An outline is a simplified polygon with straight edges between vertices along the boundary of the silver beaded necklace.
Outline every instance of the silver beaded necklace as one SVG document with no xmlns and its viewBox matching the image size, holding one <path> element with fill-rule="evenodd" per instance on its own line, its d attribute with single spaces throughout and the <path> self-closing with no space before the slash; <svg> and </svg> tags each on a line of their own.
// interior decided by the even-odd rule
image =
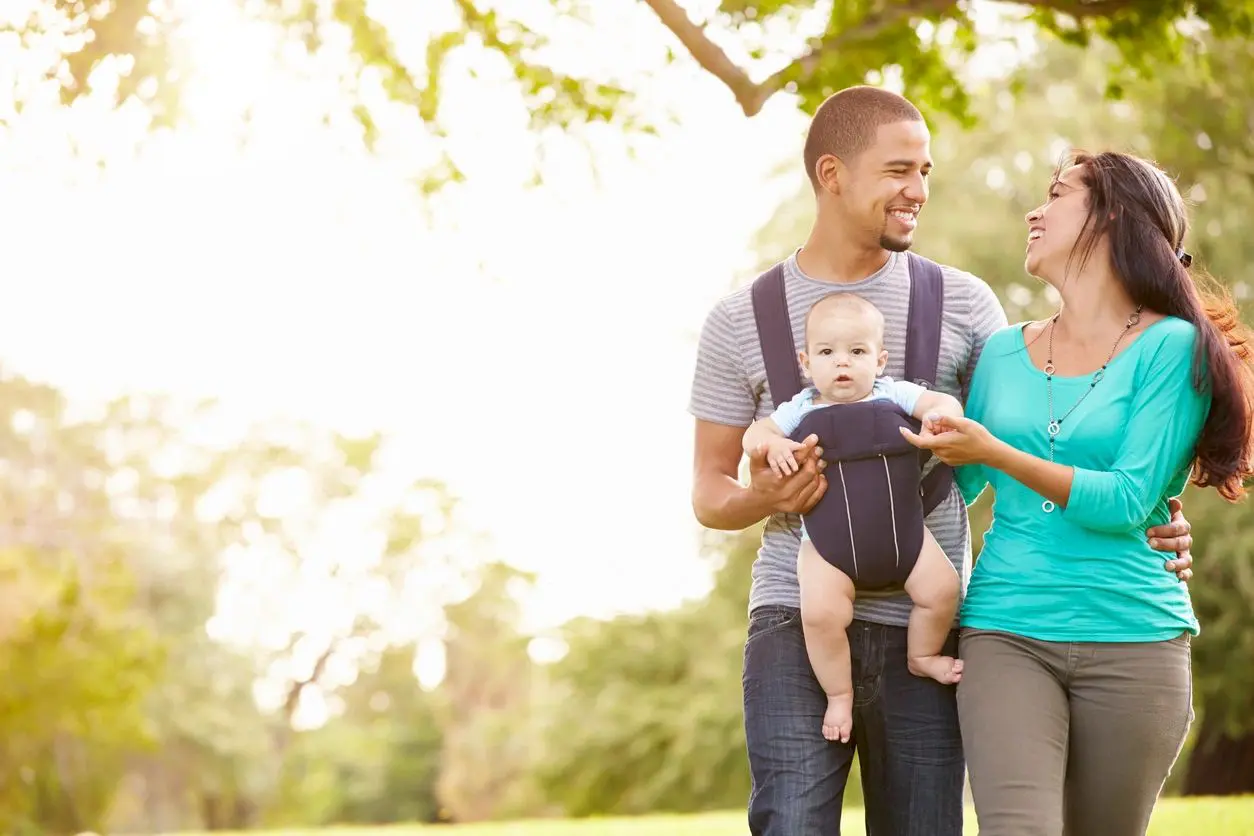
<svg viewBox="0 0 1254 836">
<path fill-rule="evenodd" d="M 1121 341 L 1133 327 L 1139 323 L 1143 305 L 1138 305 L 1135 311 L 1129 316 L 1123 329 L 1113 344 L 1107 359 L 1093 374 L 1089 384 L 1080 397 L 1061 417 L 1055 417 L 1052 387 L 1052 381 L 1055 371 L 1053 360 L 1053 341 L 1054 327 L 1060 316 L 1061 312 L 1055 314 L 1049 322 L 1048 353 L 1044 371 L 1046 376 L 1049 411 L 1049 422 L 1046 427 L 1049 449 L 1049 459 L 1051 463 L 1055 461 L 1055 440 L 1061 430 L 1062 423 L 1087 397 L 1101 380 Z M 1050 513 L 1057 507 L 1053 501 L 1047 499 L 1042 502 L 1042 508 L 1045 513 Z"/>
</svg>

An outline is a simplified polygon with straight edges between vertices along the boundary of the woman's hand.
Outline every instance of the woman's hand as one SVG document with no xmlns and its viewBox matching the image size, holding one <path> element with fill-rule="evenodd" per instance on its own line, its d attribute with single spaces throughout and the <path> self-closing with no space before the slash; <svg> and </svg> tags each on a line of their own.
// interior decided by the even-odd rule
<svg viewBox="0 0 1254 836">
<path fill-rule="evenodd" d="M 953 466 L 971 464 L 989 464 L 1001 443 L 979 423 L 968 418 L 940 415 L 927 417 L 923 422 L 923 434 L 919 435 L 901 427 L 902 435 L 914 446 L 932 451 L 941 461 Z"/>
</svg>

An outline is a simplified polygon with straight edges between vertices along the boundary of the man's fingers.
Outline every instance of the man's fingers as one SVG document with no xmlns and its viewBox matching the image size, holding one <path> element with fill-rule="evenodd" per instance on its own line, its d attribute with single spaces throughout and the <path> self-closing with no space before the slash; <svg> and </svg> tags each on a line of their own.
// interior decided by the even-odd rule
<svg viewBox="0 0 1254 836">
<path fill-rule="evenodd" d="M 805 461 L 816 458 L 822 455 L 822 448 L 817 446 L 817 436 L 813 434 L 792 450 L 798 461 Z"/>
<path fill-rule="evenodd" d="M 800 513 L 805 513 L 812 509 L 819 501 L 824 494 L 827 488 L 827 478 L 820 476 L 812 485 L 807 496 L 802 504 Z"/>
<path fill-rule="evenodd" d="M 791 508 L 793 513 L 803 513 L 811 507 L 816 500 L 815 496 L 826 482 L 825 477 L 807 471 L 806 476 L 812 476 L 812 478 L 806 479 L 804 483 L 786 504 Z"/>
<path fill-rule="evenodd" d="M 1174 558 L 1166 562 L 1165 567 L 1168 571 L 1174 571 L 1178 573 L 1184 570 L 1190 569 L 1193 563 L 1193 559 L 1190 552 L 1186 551 L 1179 554 Z"/>
<path fill-rule="evenodd" d="M 1186 554 L 1181 557 L 1166 562 L 1165 567 L 1167 571 L 1173 572 L 1178 575 L 1182 572 L 1191 570 L 1192 562 L 1191 556 Z"/>
<path fill-rule="evenodd" d="M 1171 537 L 1153 536 L 1149 541 L 1151 548 L 1159 551 L 1168 552 L 1185 553 L 1190 550 L 1193 542 L 1191 535 L 1185 533 L 1183 536 Z"/>
<path fill-rule="evenodd" d="M 1173 538 L 1178 538 L 1188 536 L 1191 531 L 1191 525 L 1185 520 L 1180 520 L 1171 522 L 1150 528 L 1147 533 L 1150 537 L 1162 540 Z"/>
</svg>

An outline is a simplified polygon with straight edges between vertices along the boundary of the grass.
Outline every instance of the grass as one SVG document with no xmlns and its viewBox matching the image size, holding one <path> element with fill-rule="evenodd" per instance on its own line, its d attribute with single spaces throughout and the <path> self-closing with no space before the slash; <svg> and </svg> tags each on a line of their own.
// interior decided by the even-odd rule
<svg viewBox="0 0 1254 836">
<path fill-rule="evenodd" d="M 550 836 L 703 836 L 743 836 L 747 831 L 744 813 L 735 812 L 686 816 L 653 816 L 637 818 L 562 820 L 544 820 L 451 826 L 416 826 L 350 827 L 303 830 L 271 831 L 272 836 Z M 1254 796 L 1240 798 L 1164 799 L 1157 806 L 1149 831 L 1150 836 L 1247 836 L 1254 833 Z M 842 836 L 865 836 L 860 808 L 849 808 L 842 820 Z M 969 809 L 964 833 L 976 836 L 978 832 L 973 810 Z"/>
</svg>

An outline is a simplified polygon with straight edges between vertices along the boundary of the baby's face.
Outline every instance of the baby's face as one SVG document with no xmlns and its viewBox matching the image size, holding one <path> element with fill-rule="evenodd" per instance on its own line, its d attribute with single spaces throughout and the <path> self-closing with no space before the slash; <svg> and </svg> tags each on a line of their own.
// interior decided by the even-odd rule
<svg viewBox="0 0 1254 836">
<path fill-rule="evenodd" d="M 820 314 L 810 324 L 807 352 L 801 352 L 801 362 L 823 399 L 835 403 L 855 402 L 871 394 L 876 376 L 882 374 L 888 355 L 883 347 L 880 320 L 867 312 L 842 308 Z"/>
</svg>

